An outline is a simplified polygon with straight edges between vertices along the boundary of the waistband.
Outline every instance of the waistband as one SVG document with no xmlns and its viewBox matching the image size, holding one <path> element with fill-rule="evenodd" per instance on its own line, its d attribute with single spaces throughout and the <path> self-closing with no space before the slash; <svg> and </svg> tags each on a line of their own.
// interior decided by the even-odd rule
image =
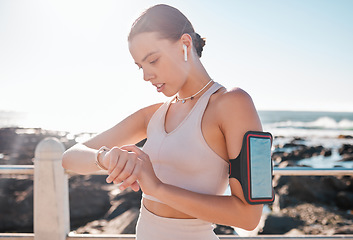
<svg viewBox="0 0 353 240">
<path fill-rule="evenodd" d="M 144 218 L 151 223 L 157 224 L 159 227 L 163 227 L 176 230 L 189 231 L 195 232 L 196 231 L 206 231 L 213 230 L 213 224 L 209 222 L 198 219 L 183 219 L 171 218 L 161 217 L 151 212 L 141 203 L 140 216 L 140 218 Z"/>
<path fill-rule="evenodd" d="M 150 195 L 148 195 L 144 193 L 142 193 L 142 198 L 143 198 L 157 202 L 162 203 L 163 203 L 163 202 L 156 198 Z"/>
</svg>

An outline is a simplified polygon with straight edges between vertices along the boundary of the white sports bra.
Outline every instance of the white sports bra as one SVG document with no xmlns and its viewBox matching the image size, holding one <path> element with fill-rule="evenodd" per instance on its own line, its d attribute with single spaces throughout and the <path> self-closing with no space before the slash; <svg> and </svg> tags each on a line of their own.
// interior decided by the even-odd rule
<svg viewBox="0 0 353 240">
<path fill-rule="evenodd" d="M 210 96 L 223 86 L 215 82 L 200 98 L 189 113 L 176 129 L 169 133 L 165 132 L 165 121 L 167 111 L 173 99 L 163 104 L 154 114 L 150 120 L 147 130 L 147 140 L 142 150 L 148 154 L 152 163 L 156 176 L 164 183 L 172 185 L 198 193 L 217 195 L 223 195 L 229 183 L 229 164 L 217 154 L 209 147 L 204 138 L 202 133 L 201 126 L 202 118 L 210 98 Z M 159 202 L 161 202 L 154 197 L 144 194 L 142 197 Z"/>
</svg>

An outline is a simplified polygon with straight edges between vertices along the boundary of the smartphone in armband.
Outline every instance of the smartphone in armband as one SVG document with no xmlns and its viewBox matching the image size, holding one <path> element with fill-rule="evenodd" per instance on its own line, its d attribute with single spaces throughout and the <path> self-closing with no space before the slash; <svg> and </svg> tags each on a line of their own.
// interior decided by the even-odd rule
<svg viewBox="0 0 353 240">
<path fill-rule="evenodd" d="M 274 191 L 272 183 L 273 167 L 271 156 L 272 136 L 269 132 L 249 131 L 244 136 L 240 153 L 236 159 L 230 159 L 230 167 L 229 178 L 236 178 L 241 183 L 246 201 L 250 204 L 259 204 L 272 203 L 274 200 Z"/>
</svg>

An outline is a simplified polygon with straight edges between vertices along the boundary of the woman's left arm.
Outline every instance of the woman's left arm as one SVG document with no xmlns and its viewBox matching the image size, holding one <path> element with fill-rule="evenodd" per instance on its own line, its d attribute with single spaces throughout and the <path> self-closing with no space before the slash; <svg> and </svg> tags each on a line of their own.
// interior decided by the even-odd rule
<svg viewBox="0 0 353 240">
<path fill-rule="evenodd" d="M 151 174 L 146 171 L 142 171 L 140 182 L 143 191 L 148 195 L 152 195 L 168 205 L 184 213 L 209 222 L 237 227 L 247 230 L 252 230 L 257 226 L 261 216 L 263 205 L 251 205 L 247 203 L 244 197 L 241 185 L 235 178 L 230 179 L 231 196 L 217 196 L 197 193 L 173 186 L 162 183 L 158 180 L 151 180 Z M 223 94 L 217 103 L 218 109 L 219 126 L 225 138 L 228 155 L 230 159 L 237 157 L 241 148 L 243 135 L 249 130 L 260 131 L 262 130 L 261 124 L 255 108 L 250 96 L 241 89 L 236 89 Z M 144 162 L 149 162 L 148 156 L 138 149 L 134 150 L 130 148 L 125 150 L 134 151 Z"/>
</svg>

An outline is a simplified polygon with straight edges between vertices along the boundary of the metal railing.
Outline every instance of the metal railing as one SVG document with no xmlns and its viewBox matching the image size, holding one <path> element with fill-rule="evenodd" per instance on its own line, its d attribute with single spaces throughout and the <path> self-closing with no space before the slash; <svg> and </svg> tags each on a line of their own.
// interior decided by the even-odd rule
<svg viewBox="0 0 353 240">
<path fill-rule="evenodd" d="M 36 148 L 34 165 L 0 165 L 0 174 L 11 175 L 34 175 L 34 212 L 33 216 L 34 228 L 34 233 L 0 233 L 0 240 L 73 240 L 77 239 L 94 240 L 102 239 L 127 240 L 134 240 L 136 235 L 126 234 L 115 234 L 111 235 L 101 234 L 79 234 L 69 233 L 70 229 L 69 203 L 68 188 L 68 173 L 72 174 L 64 170 L 61 165 L 61 158 L 65 149 L 62 143 L 55 138 L 46 138 L 39 143 Z M 274 175 L 299 176 L 334 176 L 353 175 L 353 169 L 341 168 L 324 168 L 294 167 L 278 168 L 274 167 Z M 343 235 L 325 236 L 315 235 L 295 236 L 273 235 L 264 235 L 252 237 L 242 237 L 231 235 L 219 235 L 220 240 L 230 240 L 241 239 L 254 240 L 265 239 L 269 240 L 282 239 L 286 240 L 307 239 L 336 239 L 353 239 L 353 235 Z M 102 171 L 93 174 L 97 175 L 107 174 Z"/>
<path fill-rule="evenodd" d="M 288 167 L 284 168 L 274 167 L 273 173 L 274 175 L 289 176 L 342 176 L 353 175 L 353 168 L 345 168 L 341 167 L 331 168 L 322 168 L 300 167 Z M 34 165 L 0 165 L 0 174 L 6 174 L 29 175 L 34 175 Z M 95 173 L 92 173 L 92 175 L 106 175 L 105 171 L 99 171 Z M 69 171 L 66 171 L 66 173 L 71 174 L 77 174 Z"/>
<path fill-rule="evenodd" d="M 272 235 L 265 235 L 253 237 L 243 237 L 228 235 L 217 235 L 222 240 L 302 240 L 306 239 L 311 240 L 333 240 L 348 239 L 353 240 L 353 235 L 336 235 L 332 236 L 320 235 L 312 235 L 294 236 Z M 65 240 L 76 240 L 80 239 L 89 240 L 135 240 L 135 235 L 127 234 L 120 235 L 116 234 L 107 235 L 103 234 L 73 234 L 69 233 Z M 0 234 L 0 240 L 32 240 L 36 239 L 34 233 L 12 234 L 6 233 L 2 233 L 4 234 Z M 50 240 L 50 238 L 45 240 Z"/>
</svg>

